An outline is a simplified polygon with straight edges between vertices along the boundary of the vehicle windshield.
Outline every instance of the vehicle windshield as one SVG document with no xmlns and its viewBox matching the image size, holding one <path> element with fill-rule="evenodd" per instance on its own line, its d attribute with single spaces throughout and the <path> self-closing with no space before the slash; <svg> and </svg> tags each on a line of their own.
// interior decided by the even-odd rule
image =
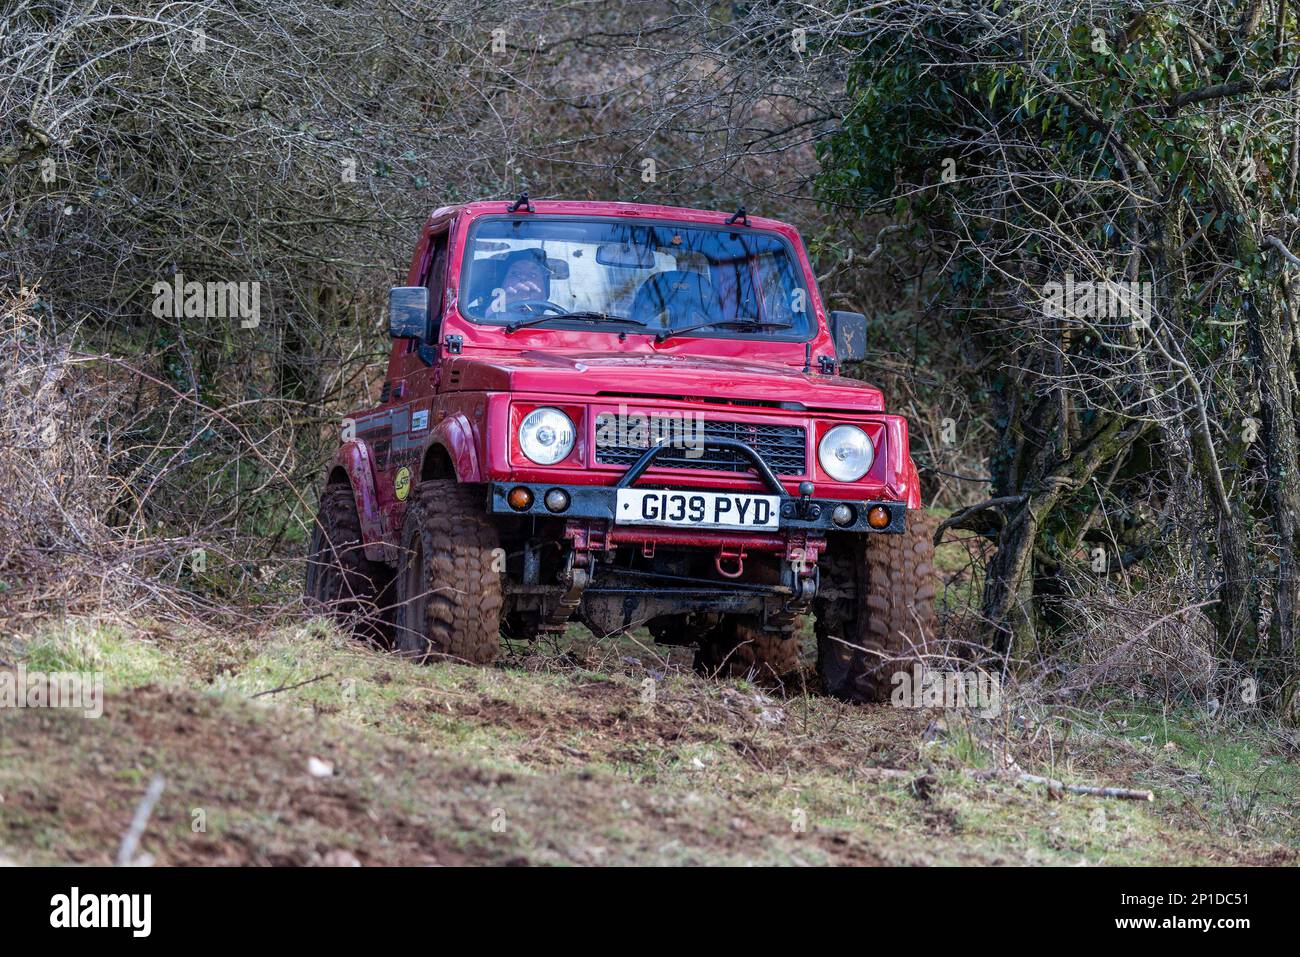
<svg viewBox="0 0 1300 957">
<path fill-rule="evenodd" d="M 583 328 L 608 332 L 661 334 L 696 326 L 688 335 L 805 341 L 812 333 L 808 293 L 792 249 L 779 235 L 742 228 L 717 228 L 670 223 L 624 222 L 553 217 L 483 218 L 474 223 L 466 245 L 459 300 L 460 311 L 474 321 L 540 328 Z M 610 317 L 633 321 L 620 323 Z"/>
</svg>

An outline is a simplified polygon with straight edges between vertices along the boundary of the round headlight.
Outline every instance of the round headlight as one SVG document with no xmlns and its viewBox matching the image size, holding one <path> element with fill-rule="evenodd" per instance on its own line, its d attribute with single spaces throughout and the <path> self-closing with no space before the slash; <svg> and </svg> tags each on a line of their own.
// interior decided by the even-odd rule
<svg viewBox="0 0 1300 957">
<path fill-rule="evenodd" d="M 528 414 L 523 420 L 519 429 L 519 442 L 522 450 L 529 459 L 540 465 L 551 465 L 564 459 L 573 449 L 575 438 L 574 425 L 567 415 L 555 408 L 539 408 Z"/>
<path fill-rule="evenodd" d="M 874 447 L 862 429 L 849 425 L 839 425 L 831 429 L 823 436 L 818 448 L 818 460 L 823 470 L 836 481 L 853 482 L 863 477 L 870 470 L 874 457 Z"/>
</svg>

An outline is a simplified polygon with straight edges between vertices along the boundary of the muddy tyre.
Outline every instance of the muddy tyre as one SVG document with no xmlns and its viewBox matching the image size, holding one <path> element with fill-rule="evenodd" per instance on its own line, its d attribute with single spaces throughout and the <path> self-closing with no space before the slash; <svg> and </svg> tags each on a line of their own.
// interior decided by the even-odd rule
<svg viewBox="0 0 1300 957">
<path fill-rule="evenodd" d="M 797 670 L 800 662 L 800 642 L 792 632 L 761 631 L 752 615 L 723 615 L 721 622 L 701 639 L 695 658 L 695 670 L 706 677 L 748 677 L 759 683 L 773 685 Z"/>
<path fill-rule="evenodd" d="M 454 480 L 425 480 L 413 491 L 403 524 L 400 558 L 396 578 L 395 641 L 398 652 L 419 661 L 448 659 L 487 665 L 497 657 L 503 604 L 502 570 L 498 533 L 485 511 L 484 496 Z"/>
<path fill-rule="evenodd" d="M 826 692 L 845 701 L 860 703 L 887 701 L 893 686 L 892 675 L 910 668 L 936 633 L 935 576 L 933 563 L 935 519 L 919 510 L 908 511 L 905 532 L 900 535 L 884 534 L 852 539 L 843 537 L 832 545 L 822 571 L 823 588 L 830 584 L 840 595 L 833 599 L 818 599 L 815 605 L 818 648 L 817 669 Z"/>
<path fill-rule="evenodd" d="M 306 568 L 305 591 L 309 603 L 353 626 L 357 636 L 382 641 L 387 638 L 382 605 L 391 574 L 385 565 L 365 557 L 359 517 L 351 489 L 346 485 L 330 485 L 323 491 L 310 542 Z"/>
</svg>

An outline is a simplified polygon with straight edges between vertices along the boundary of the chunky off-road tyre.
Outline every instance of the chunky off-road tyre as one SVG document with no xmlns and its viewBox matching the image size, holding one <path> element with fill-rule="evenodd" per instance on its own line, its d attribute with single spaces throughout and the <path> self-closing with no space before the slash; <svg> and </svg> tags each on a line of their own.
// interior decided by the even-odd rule
<svg viewBox="0 0 1300 957">
<path fill-rule="evenodd" d="M 395 641 L 399 653 L 421 661 L 449 659 L 478 664 L 491 663 L 498 653 L 503 602 L 502 563 L 498 533 L 485 511 L 485 497 L 472 487 L 451 480 L 433 479 L 423 481 L 412 493 L 403 524 L 400 556 L 396 580 Z"/>
<path fill-rule="evenodd" d="M 818 654 L 817 669 L 826 692 L 845 701 L 860 703 L 887 701 L 893 686 L 892 675 L 909 669 L 935 634 L 935 573 L 933 564 L 935 519 L 920 510 L 909 511 L 903 535 L 881 534 L 835 541 L 822 563 L 822 586 L 839 592 L 839 598 L 815 601 Z"/>
<path fill-rule="evenodd" d="M 346 485 L 330 485 L 323 492 L 310 541 L 306 572 L 305 591 L 309 602 L 353 626 L 358 636 L 381 641 L 387 638 L 383 612 L 383 598 L 392 575 L 384 564 L 367 560 L 364 551 L 359 517 L 351 489 Z"/>
<path fill-rule="evenodd" d="M 721 622 L 701 638 L 695 658 L 695 671 L 709 677 L 748 677 L 761 684 L 776 685 L 798 669 L 800 661 L 800 642 L 792 632 L 761 631 L 752 615 L 723 615 Z"/>
</svg>

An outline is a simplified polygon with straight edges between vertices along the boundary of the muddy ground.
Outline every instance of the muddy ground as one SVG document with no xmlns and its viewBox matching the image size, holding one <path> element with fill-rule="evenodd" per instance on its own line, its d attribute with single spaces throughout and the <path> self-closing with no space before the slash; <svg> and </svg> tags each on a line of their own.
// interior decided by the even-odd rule
<svg viewBox="0 0 1300 957">
<path fill-rule="evenodd" d="M 689 672 L 689 654 L 626 638 L 596 641 L 577 632 L 557 646 L 512 649 L 496 667 L 418 666 L 347 639 L 325 624 L 268 626 L 245 634 L 80 623 L 55 634 L 7 638 L 0 658 L 48 670 L 94 667 L 108 675 L 109 690 L 102 719 L 57 709 L 0 711 L 0 857 L 19 863 L 112 863 L 137 803 L 155 774 L 166 782 L 140 850 L 158 865 L 193 864 L 1059 864 L 1296 863 L 1300 852 L 1300 780 L 1292 738 L 1142 701 L 1116 702 L 1104 715 L 1011 703 L 993 720 L 944 711 L 849 707 L 795 686 L 780 695 L 739 681 L 711 682 Z M 1018 780 L 1024 770 L 1079 783 L 1151 788 L 1153 803 L 1059 794 Z"/>
</svg>

